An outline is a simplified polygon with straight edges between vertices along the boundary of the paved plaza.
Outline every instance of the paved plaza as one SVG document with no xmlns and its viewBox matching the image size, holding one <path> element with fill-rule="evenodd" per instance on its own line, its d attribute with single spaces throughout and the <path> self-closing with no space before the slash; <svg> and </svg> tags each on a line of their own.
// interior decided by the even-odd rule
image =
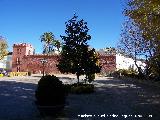
<svg viewBox="0 0 160 120">
<path fill-rule="evenodd" d="M 94 94 L 80 95 L 74 95 L 72 94 L 67 97 L 67 104 L 61 115 L 56 119 L 63 120 L 75 120 L 84 119 L 95 120 L 99 119 L 116 120 L 159 120 L 160 118 L 160 89 L 157 87 L 151 86 L 144 84 L 137 83 L 133 81 L 129 80 L 122 80 L 113 78 L 101 77 L 97 77 L 94 83 L 96 87 Z M 0 78 L 0 120 L 52 120 L 56 118 L 42 118 L 39 113 L 34 103 L 35 99 L 34 96 L 34 92 L 36 88 L 40 76 L 33 76 L 29 77 L 6 77 Z M 70 75 L 56 75 L 65 83 L 72 83 L 76 82 L 76 76 Z"/>
</svg>

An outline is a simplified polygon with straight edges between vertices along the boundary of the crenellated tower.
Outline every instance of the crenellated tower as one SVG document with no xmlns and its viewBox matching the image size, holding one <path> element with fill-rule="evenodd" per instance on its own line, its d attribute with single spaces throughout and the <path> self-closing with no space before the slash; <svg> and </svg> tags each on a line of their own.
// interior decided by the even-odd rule
<svg viewBox="0 0 160 120">
<path fill-rule="evenodd" d="M 19 44 L 14 44 L 13 47 L 12 63 L 12 72 L 21 72 L 26 71 L 22 69 L 25 67 L 23 67 L 25 63 L 22 62 L 24 62 L 23 59 L 25 56 L 32 55 L 34 54 L 34 49 L 32 45 L 26 43 L 23 43 Z"/>
</svg>

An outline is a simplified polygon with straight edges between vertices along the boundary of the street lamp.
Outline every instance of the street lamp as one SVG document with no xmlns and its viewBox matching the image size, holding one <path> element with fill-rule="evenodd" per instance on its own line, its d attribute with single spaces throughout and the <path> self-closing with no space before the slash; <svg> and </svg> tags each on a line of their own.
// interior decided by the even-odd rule
<svg viewBox="0 0 160 120">
<path fill-rule="evenodd" d="M 47 63 L 47 60 L 43 59 L 42 58 L 41 62 L 43 66 L 43 75 L 44 77 L 45 67 L 44 69 L 44 64 Z"/>
</svg>

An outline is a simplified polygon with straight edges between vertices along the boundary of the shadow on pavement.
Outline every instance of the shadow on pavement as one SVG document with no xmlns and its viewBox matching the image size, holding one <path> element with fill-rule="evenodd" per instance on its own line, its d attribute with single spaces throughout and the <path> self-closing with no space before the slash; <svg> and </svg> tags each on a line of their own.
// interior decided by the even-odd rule
<svg viewBox="0 0 160 120">
<path fill-rule="evenodd" d="M 40 119 L 39 112 L 38 112 L 36 107 L 34 103 L 35 98 L 34 97 L 34 93 L 36 88 L 36 84 L 29 83 L 25 83 L 13 81 L 0 81 L 0 120 L 38 120 Z"/>
<path fill-rule="evenodd" d="M 143 117 L 144 118 L 139 118 L 131 117 L 134 119 L 141 119 L 152 120 L 150 119 L 159 120 L 160 118 L 160 114 L 159 116 L 160 109 L 159 111 L 160 105 L 160 89 L 156 87 L 148 85 L 145 85 L 137 82 L 125 80 L 112 79 L 110 80 L 96 80 L 95 82 L 97 93 L 100 96 L 107 96 L 109 97 L 105 99 L 112 100 L 112 103 L 111 103 L 114 110 L 117 106 L 117 111 L 119 108 L 119 112 L 117 113 L 123 113 L 133 115 L 142 115 Z M 153 118 L 149 117 L 150 114 Z M 115 112 L 115 111 L 116 110 L 112 111 Z"/>
<path fill-rule="evenodd" d="M 67 120 L 78 119 L 78 120 L 83 119 L 96 120 L 100 119 L 101 120 L 105 119 L 110 120 L 122 120 L 126 119 L 121 115 L 128 115 L 128 117 L 127 120 L 160 120 L 159 110 L 160 106 L 160 94 L 159 90 L 151 87 L 147 87 L 143 85 L 134 83 L 130 81 L 125 81 L 117 79 L 109 79 L 107 80 L 95 80 L 96 91 L 92 94 L 80 95 L 76 95 L 70 94 L 67 99 L 68 105 L 66 105 L 61 117 Z M 36 88 L 36 84 L 11 81 L 0 81 L 0 120 L 41 120 L 40 116 L 34 103 L 35 98 L 34 97 L 34 92 Z M 93 116 L 88 118 L 82 116 L 86 114 L 87 115 L 91 115 Z M 116 119 L 112 116 L 106 116 L 108 115 L 119 115 Z M 142 115 L 143 117 L 139 119 L 138 115 Z M 63 79 L 69 79 L 67 78 L 60 78 Z M 131 118 L 129 115 L 133 115 Z M 153 117 L 149 117 L 150 114 Z"/>
</svg>

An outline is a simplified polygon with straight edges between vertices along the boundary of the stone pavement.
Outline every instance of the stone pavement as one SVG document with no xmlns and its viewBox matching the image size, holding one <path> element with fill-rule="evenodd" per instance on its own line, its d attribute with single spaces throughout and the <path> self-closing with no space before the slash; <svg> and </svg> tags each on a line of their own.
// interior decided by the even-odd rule
<svg viewBox="0 0 160 120">
<path fill-rule="evenodd" d="M 35 105 L 34 104 L 34 93 L 36 86 L 36 84 L 31 83 L 27 83 L 12 81 L 4 81 L 0 80 L 0 120 L 40 120 L 40 116 L 38 111 L 37 110 Z"/>
<path fill-rule="evenodd" d="M 80 120 L 78 119 L 87 120 L 97 120 L 101 119 L 114 120 L 159 120 L 160 118 L 160 89 L 158 88 L 141 84 L 128 80 L 122 80 L 110 78 L 98 77 L 94 83 L 96 87 L 95 93 L 86 95 L 69 95 L 67 99 L 67 104 L 64 110 L 61 114 L 57 119 L 62 120 Z M 24 77 L 4 78 L 0 78 L 0 120 L 53 120 L 56 118 L 41 118 L 37 109 L 34 103 L 35 98 L 34 97 L 34 92 L 36 88 L 37 83 L 40 77 L 39 76 L 35 77 Z M 76 82 L 74 76 L 69 76 L 57 75 L 64 83 Z"/>
<path fill-rule="evenodd" d="M 68 100 L 69 104 L 66 107 L 64 111 L 65 115 L 61 118 L 79 119 L 94 120 L 125 120 L 123 119 L 130 120 L 160 120 L 160 89 L 155 87 L 138 83 L 128 80 L 121 80 L 109 78 L 102 78 L 100 79 L 95 81 L 96 91 L 95 93 L 87 95 L 69 95 Z"/>
</svg>

